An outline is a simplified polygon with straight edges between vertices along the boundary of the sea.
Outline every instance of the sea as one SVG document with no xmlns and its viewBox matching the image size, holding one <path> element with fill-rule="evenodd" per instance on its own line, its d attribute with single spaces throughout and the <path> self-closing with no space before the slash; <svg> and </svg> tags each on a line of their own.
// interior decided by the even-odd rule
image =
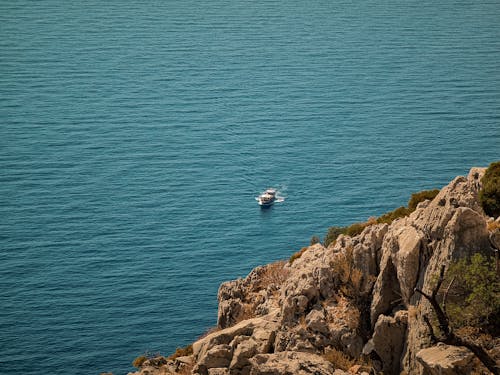
<svg viewBox="0 0 500 375">
<path fill-rule="evenodd" d="M 221 282 L 245 276 L 254 267 L 289 257 L 316 236 L 323 238 L 328 227 L 362 221 L 406 204 L 412 192 L 442 187 L 474 166 L 483 166 L 500 159 L 500 0 L 465 1 L 393 0 L 318 0 L 104 1 L 17 0 L 0 2 L 0 374 L 128 374 L 136 357 L 145 353 L 166 355 L 192 342 L 217 323 L 217 291 Z M 263 211 L 254 197 L 273 186 L 284 200 Z"/>
</svg>

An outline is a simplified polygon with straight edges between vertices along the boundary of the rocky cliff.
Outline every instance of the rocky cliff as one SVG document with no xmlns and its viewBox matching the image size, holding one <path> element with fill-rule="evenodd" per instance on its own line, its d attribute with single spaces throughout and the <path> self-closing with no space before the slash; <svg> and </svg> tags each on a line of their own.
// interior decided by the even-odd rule
<svg viewBox="0 0 500 375">
<path fill-rule="evenodd" d="M 341 235 L 327 248 L 317 244 L 304 249 L 292 263 L 283 261 L 254 269 L 247 277 L 221 284 L 219 294 L 218 329 L 193 344 L 189 355 L 168 359 L 157 358 L 145 361 L 134 375 L 191 373 L 205 375 L 240 374 L 342 374 L 346 373 L 431 374 L 490 373 L 466 347 L 435 343 L 426 320 L 434 313 L 430 304 L 415 288 L 429 292 L 433 289 L 441 267 L 448 267 L 451 262 L 481 252 L 491 256 L 498 245 L 499 225 L 490 232 L 487 225 L 492 219 L 486 216 L 478 202 L 478 194 L 485 169 L 473 168 L 467 177 L 457 177 L 432 200 L 420 203 L 414 212 L 389 224 L 368 225 L 359 235 L 352 237 Z M 489 342 L 488 353 L 493 358 L 499 357 L 500 345 L 494 336 Z"/>
</svg>

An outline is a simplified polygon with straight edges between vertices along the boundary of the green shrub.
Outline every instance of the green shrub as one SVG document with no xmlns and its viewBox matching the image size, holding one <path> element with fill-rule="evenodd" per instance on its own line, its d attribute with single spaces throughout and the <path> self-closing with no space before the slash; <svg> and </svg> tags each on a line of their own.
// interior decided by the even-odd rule
<svg viewBox="0 0 500 375">
<path fill-rule="evenodd" d="M 472 258 L 459 260 L 451 265 L 446 274 L 446 278 L 449 282 L 443 284 L 443 288 L 448 287 L 449 283 L 454 277 L 454 281 L 447 297 L 447 312 L 450 318 L 451 324 L 456 328 L 467 326 L 474 326 L 485 327 L 498 325 L 500 316 L 500 280 L 496 273 L 495 264 L 494 260 L 477 252 Z"/>
<path fill-rule="evenodd" d="M 496 217 L 500 216 L 500 161 L 490 164 L 481 180 L 482 188 L 479 194 L 479 199 L 484 211 L 488 215 L 496 218 Z"/>
<path fill-rule="evenodd" d="M 343 234 L 351 236 L 355 236 L 359 234 L 368 226 L 378 223 L 385 223 L 389 224 L 399 218 L 407 216 L 414 211 L 419 203 L 426 200 L 434 198 L 439 192 L 438 188 L 433 190 L 425 190 L 417 193 L 413 193 L 408 203 L 408 207 L 404 207 L 402 206 L 377 218 L 371 218 L 366 222 L 350 224 L 350 226 L 344 227 L 333 226 L 329 228 L 324 239 L 324 246 L 327 247 L 331 244 L 334 244 L 339 235 Z"/>
<path fill-rule="evenodd" d="M 413 212 L 416 208 L 419 203 L 424 201 L 427 200 L 431 200 L 435 198 L 439 192 L 441 190 L 437 189 L 433 189 L 435 190 L 424 190 L 420 192 L 412 194 L 410 199 L 408 203 L 408 207 L 409 213 Z"/>
<path fill-rule="evenodd" d="M 402 206 L 390 212 L 384 214 L 378 218 L 377 219 L 377 223 L 385 223 L 389 224 L 393 222 L 395 220 L 399 218 L 407 216 L 410 213 L 409 210 L 405 207 Z"/>
<path fill-rule="evenodd" d="M 352 237 L 357 235 L 360 234 L 367 225 L 366 223 L 354 223 L 347 227 L 345 234 Z"/>
<path fill-rule="evenodd" d="M 321 243 L 321 241 L 319 237 L 315 235 L 311 237 L 310 242 L 310 246 L 320 243 Z"/>
<path fill-rule="evenodd" d="M 347 227 L 341 227 L 333 226 L 329 228 L 328 229 L 327 233 L 324 239 L 324 246 L 327 247 L 331 244 L 334 243 L 337 238 L 340 234 L 345 234 Z"/>
</svg>

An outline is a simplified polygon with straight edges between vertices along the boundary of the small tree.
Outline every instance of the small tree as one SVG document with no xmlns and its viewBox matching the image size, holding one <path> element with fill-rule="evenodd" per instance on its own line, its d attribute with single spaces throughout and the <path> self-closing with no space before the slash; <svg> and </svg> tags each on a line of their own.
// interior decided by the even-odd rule
<svg viewBox="0 0 500 375">
<path fill-rule="evenodd" d="M 446 307 L 451 323 L 454 328 L 459 328 L 467 325 L 487 328 L 498 323 L 500 312 L 500 281 L 496 274 L 495 265 L 495 261 L 477 252 L 470 260 L 462 259 L 452 264 L 447 271 L 445 279 L 451 284 L 448 290 L 447 302 Z"/>
<path fill-rule="evenodd" d="M 464 346 L 471 350 L 493 374 L 500 374 L 500 370 L 488 353 L 482 346 L 459 334 L 455 329 L 462 326 L 474 324 L 486 327 L 491 323 L 492 317 L 498 319 L 500 311 L 500 296 L 499 283 L 492 261 L 477 252 L 470 260 L 461 260 L 451 265 L 445 277 L 445 267 L 442 266 L 437 282 L 430 295 L 415 287 L 415 291 L 422 295 L 431 305 L 438 323 L 440 335 L 436 335 L 428 316 L 424 315 L 423 318 L 429 329 L 429 333 L 432 340 L 456 346 Z M 449 280 L 447 287 L 441 290 L 445 278 Z M 441 304 L 438 300 L 438 291 L 442 292 Z"/>
<path fill-rule="evenodd" d="M 481 180 L 482 188 L 479 194 L 479 199 L 482 206 L 486 214 L 493 217 L 497 217 L 500 216 L 500 161 L 497 161 L 490 164 Z"/>
</svg>

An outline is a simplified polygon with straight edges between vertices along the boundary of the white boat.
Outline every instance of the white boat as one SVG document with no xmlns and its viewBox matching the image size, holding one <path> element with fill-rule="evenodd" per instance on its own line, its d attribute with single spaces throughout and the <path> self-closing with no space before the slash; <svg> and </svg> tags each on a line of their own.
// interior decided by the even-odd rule
<svg viewBox="0 0 500 375">
<path fill-rule="evenodd" d="M 257 197 L 258 204 L 262 207 L 260 208 L 266 208 L 272 206 L 276 200 L 276 190 L 271 188 L 269 188 Z"/>
</svg>

